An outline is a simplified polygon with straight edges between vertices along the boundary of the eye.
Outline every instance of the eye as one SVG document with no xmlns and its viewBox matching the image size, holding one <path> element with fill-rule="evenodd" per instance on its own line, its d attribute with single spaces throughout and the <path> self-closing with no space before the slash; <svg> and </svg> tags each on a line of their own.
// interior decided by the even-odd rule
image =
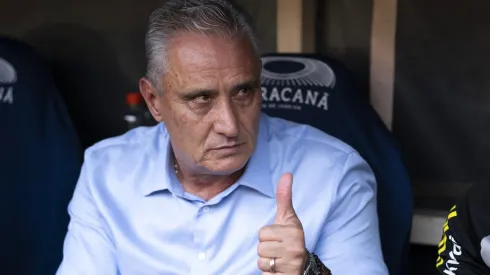
<svg viewBox="0 0 490 275">
<path fill-rule="evenodd" d="M 254 91 L 250 88 L 243 88 L 239 90 L 236 95 L 237 98 L 244 98 L 251 94 L 252 91 Z"/>
<path fill-rule="evenodd" d="M 199 104 L 203 104 L 208 103 L 211 99 L 212 98 L 206 95 L 202 95 L 200 96 L 199 96 L 193 99 L 194 102 Z"/>
</svg>

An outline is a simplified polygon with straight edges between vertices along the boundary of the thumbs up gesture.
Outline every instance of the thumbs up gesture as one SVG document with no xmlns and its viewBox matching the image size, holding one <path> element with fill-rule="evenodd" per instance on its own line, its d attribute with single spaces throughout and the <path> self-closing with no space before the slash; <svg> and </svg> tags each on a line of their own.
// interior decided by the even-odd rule
<svg viewBox="0 0 490 275">
<path fill-rule="evenodd" d="M 308 259 L 308 254 L 305 246 L 304 233 L 302 225 L 295 212 L 292 202 L 292 190 L 293 178 L 290 173 L 285 173 L 280 179 L 278 184 L 276 193 L 277 209 L 274 224 L 263 227 L 259 233 L 258 256 L 259 254 L 258 267 L 266 274 L 273 274 L 298 275 L 303 274 L 304 269 Z"/>
</svg>

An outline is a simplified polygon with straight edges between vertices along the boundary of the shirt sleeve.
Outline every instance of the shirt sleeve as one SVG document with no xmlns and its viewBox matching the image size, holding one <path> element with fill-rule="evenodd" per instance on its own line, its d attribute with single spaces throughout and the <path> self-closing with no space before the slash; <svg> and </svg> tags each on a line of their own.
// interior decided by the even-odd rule
<svg viewBox="0 0 490 275">
<path fill-rule="evenodd" d="M 358 153 L 351 153 L 347 158 L 344 168 L 341 174 L 336 192 L 336 198 L 332 209 L 326 222 L 324 229 L 315 249 L 315 252 L 326 266 L 335 274 L 362 275 L 366 274 L 375 275 L 389 275 L 382 255 L 379 235 L 376 196 L 376 185 L 375 178 L 369 166 Z"/>
<path fill-rule="evenodd" d="M 104 227 L 104 221 L 92 199 L 91 188 L 91 181 L 90 158 L 88 153 L 86 153 L 80 176 L 72 199 L 69 205 L 68 210 L 70 217 L 70 221 L 67 234 L 65 238 L 63 252 L 63 259 L 56 274 L 59 275 L 101 275 L 99 274 L 114 275 L 119 274 L 116 261 L 114 246 Z"/>
<path fill-rule="evenodd" d="M 490 203 L 487 197 L 490 190 L 489 188 L 477 185 L 471 187 L 457 205 L 450 209 L 447 219 L 443 227 L 443 232 L 441 241 L 438 248 L 438 256 L 436 262 L 436 268 L 440 274 L 460 275 L 481 274 L 490 274 L 490 269 L 485 263 L 481 256 L 482 249 L 481 246 L 482 238 L 490 233 L 490 219 L 488 219 L 488 209 L 490 209 Z"/>
</svg>

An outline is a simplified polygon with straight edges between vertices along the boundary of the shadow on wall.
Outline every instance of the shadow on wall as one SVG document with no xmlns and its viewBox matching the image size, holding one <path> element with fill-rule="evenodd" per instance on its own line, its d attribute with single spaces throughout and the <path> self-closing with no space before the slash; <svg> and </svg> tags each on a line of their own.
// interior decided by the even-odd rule
<svg viewBox="0 0 490 275">
<path fill-rule="evenodd" d="M 125 108 L 124 94 L 128 91 L 134 91 L 139 83 L 131 83 L 130 78 L 125 76 L 118 61 L 115 49 L 101 33 L 82 25 L 69 23 L 60 23 L 38 27 L 26 33 L 23 39 L 38 49 L 48 60 L 52 65 L 54 77 L 67 106 L 81 140 L 84 147 L 88 147 L 94 143 L 108 137 L 118 135 L 125 131 L 125 125 L 123 119 Z"/>
</svg>

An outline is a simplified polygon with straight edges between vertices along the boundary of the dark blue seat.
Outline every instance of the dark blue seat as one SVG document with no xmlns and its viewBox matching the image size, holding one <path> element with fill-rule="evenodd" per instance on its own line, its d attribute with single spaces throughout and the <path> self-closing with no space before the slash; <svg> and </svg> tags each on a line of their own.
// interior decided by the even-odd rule
<svg viewBox="0 0 490 275">
<path fill-rule="evenodd" d="M 392 275 L 404 274 L 407 269 L 406 262 L 411 226 L 413 206 L 413 201 L 410 181 L 390 132 L 385 126 L 375 111 L 371 106 L 365 93 L 357 84 L 355 79 L 349 71 L 337 61 L 328 57 L 313 55 L 280 54 L 263 55 L 262 89 L 263 111 L 270 115 L 313 126 L 345 142 L 358 151 L 369 164 L 373 170 L 378 183 L 378 209 L 380 228 L 380 234 L 385 261 Z"/>
<path fill-rule="evenodd" d="M 49 69 L 33 48 L 23 43 L 7 38 L 0 38 L 0 221 L 0 274 L 45 275 L 54 274 L 61 261 L 63 242 L 68 222 L 67 205 L 72 195 L 80 170 L 82 158 L 80 143 L 67 111 L 54 82 Z"/>
</svg>

